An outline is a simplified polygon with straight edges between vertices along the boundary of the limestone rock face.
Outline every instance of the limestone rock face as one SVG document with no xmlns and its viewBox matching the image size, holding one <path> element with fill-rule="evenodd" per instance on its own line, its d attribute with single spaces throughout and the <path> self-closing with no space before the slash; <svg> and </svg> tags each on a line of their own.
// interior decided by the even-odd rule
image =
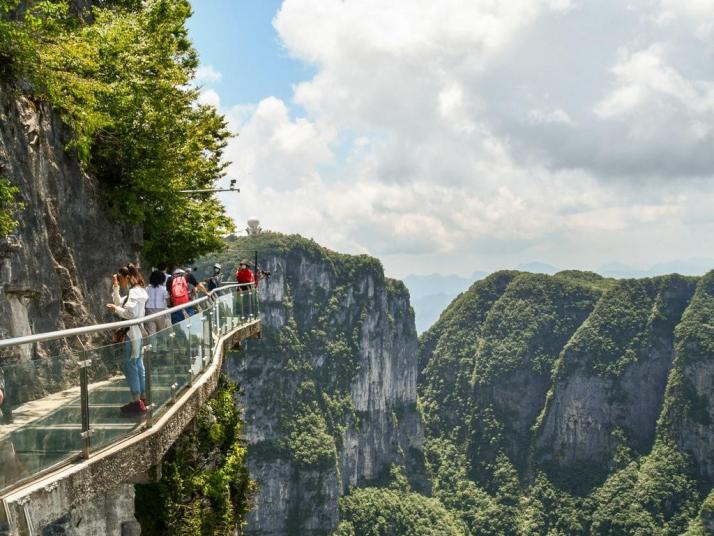
<svg viewBox="0 0 714 536">
<path fill-rule="evenodd" d="M 0 86 L 0 175 L 19 187 L 24 207 L 19 216 L 20 224 L 11 237 L 0 240 L 0 338 L 20 336 L 36 332 L 45 332 L 109 320 L 104 306 L 110 295 L 111 274 L 121 265 L 136 259 L 141 243 L 141 231 L 111 222 L 104 213 L 97 182 L 82 171 L 76 159 L 64 150 L 68 142 L 68 131 L 56 114 L 46 106 L 19 95 L 10 87 Z M 24 348 L 22 358 L 31 359 L 31 349 Z"/>
<path fill-rule="evenodd" d="M 246 533 L 258 535 L 324 535 L 335 529 L 338 519 L 338 499 L 351 487 L 385 480 L 392 464 L 408 465 L 419 486 L 422 435 L 421 422 L 416 408 L 417 340 L 408 293 L 402 284 L 385 278 L 381 267 L 375 259 L 334 254 L 300 237 L 266 235 L 241 239 L 236 255 L 252 258 L 252 249 L 259 250 L 261 267 L 273 273 L 269 281 L 260 284 L 263 341 L 250 341 L 246 348 L 227 363 L 228 374 L 242 386 L 241 406 L 245 413 L 250 473 L 260 486 Z"/>
<path fill-rule="evenodd" d="M 619 368 L 600 360 L 592 354 L 602 351 L 589 342 L 602 339 L 618 325 L 618 318 L 605 318 L 609 297 L 605 296 L 601 305 L 593 313 L 593 323 L 583 326 L 564 351 L 561 364 L 563 369 L 553 387 L 553 397 L 545 412 L 545 418 L 536 442 L 543 452 L 543 460 L 556 461 L 560 469 L 568 469 L 579 463 L 601 464 L 606 468 L 621 440 L 612 434 L 617 428 L 625 433 L 629 446 L 641 453 L 648 453 L 654 440 L 657 421 L 662 409 L 667 381 L 673 358 L 675 343 L 675 329 L 694 292 L 694 284 L 682 278 L 661 281 L 659 288 L 646 289 L 649 293 L 642 305 L 659 309 L 650 318 L 629 326 L 623 355 L 630 351 L 631 361 Z M 624 294 L 634 302 L 637 296 L 633 290 Z"/>
<path fill-rule="evenodd" d="M 42 532 L 43 536 L 85 536 L 101 534 L 123 536 L 140 536 L 141 528 L 139 524 L 134 518 L 134 486 L 130 484 L 124 484 L 90 501 L 84 503 L 50 525 L 43 527 Z"/>
</svg>

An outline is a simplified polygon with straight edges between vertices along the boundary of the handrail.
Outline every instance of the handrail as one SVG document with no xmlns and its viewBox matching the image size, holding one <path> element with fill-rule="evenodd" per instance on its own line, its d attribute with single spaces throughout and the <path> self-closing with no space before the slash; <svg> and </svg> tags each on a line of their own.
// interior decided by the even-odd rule
<svg viewBox="0 0 714 536">
<path fill-rule="evenodd" d="M 141 339 L 139 355 L 143 357 L 142 370 L 133 371 L 146 383 L 139 386 L 145 404 L 138 413 L 126 408 L 138 400 L 122 403 L 140 395 L 133 390 L 126 363 L 133 362 L 133 348 L 128 341 L 80 351 L 69 374 L 63 369 L 48 390 L 40 389 L 15 408 L 6 405 L 10 397 L 5 396 L 5 425 L 1 421 L 0 454 L 9 448 L 16 464 L 0 472 L 0 492 L 5 492 L 78 458 L 90 458 L 94 453 L 138 430 L 151 427 L 156 416 L 175 403 L 180 394 L 202 376 L 215 359 L 217 344 L 236 329 L 249 328 L 249 336 L 260 332 L 260 315 L 256 285 L 249 283 L 223 285 L 196 300 L 140 318 L 0 341 L 4 347 L 135 325 L 201 304 L 192 315 Z M 28 373 L 24 368 L 13 369 L 14 363 L 5 371 L 4 379 L 11 387 L 18 377 L 42 382 L 48 379 L 40 360 L 29 362 L 39 364 Z M 130 388 L 125 390 L 118 374 L 122 368 Z M 13 420 L 14 410 L 19 408 L 19 420 Z M 39 433 L 40 429 L 53 429 L 51 434 Z M 33 406 L 40 399 L 44 403 Z"/>
<path fill-rule="evenodd" d="M 62 330 L 6 339 L 0 339 L 0 349 L 31 343 L 42 342 L 91 333 L 118 329 L 144 323 L 151 320 L 159 318 L 177 311 L 183 310 L 206 301 L 214 297 L 214 293 L 228 289 L 239 287 L 240 288 L 249 288 L 254 285 L 251 283 L 234 283 L 232 284 L 222 285 L 211 291 L 206 295 L 184 304 L 169 308 L 162 311 L 134 319 L 126 320 Z"/>
</svg>

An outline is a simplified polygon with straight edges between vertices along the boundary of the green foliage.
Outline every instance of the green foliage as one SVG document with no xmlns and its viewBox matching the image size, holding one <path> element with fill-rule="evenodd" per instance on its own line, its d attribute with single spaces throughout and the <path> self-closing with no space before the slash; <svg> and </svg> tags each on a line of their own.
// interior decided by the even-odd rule
<svg viewBox="0 0 714 536">
<path fill-rule="evenodd" d="M 573 536 L 579 534 L 584 534 L 587 521 L 582 500 L 572 496 L 553 485 L 544 473 L 539 472 L 525 494 L 521 499 L 519 507 L 517 534 L 522 535 Z"/>
<path fill-rule="evenodd" d="M 355 489 L 347 496 L 340 499 L 340 516 L 342 520 L 334 536 L 465 536 L 467 533 L 463 524 L 452 516 L 439 501 L 411 492 L 394 489 L 374 488 Z"/>
<path fill-rule="evenodd" d="M 613 474 L 600 489 L 591 494 L 594 508 L 592 515 L 591 535 L 610 535 L 621 534 L 670 536 L 681 534 L 686 527 L 689 519 L 696 515 L 699 498 L 695 483 L 692 478 L 688 459 L 673 445 L 666 442 L 657 442 L 651 453 L 640 462 L 633 462 L 623 469 Z"/>
<path fill-rule="evenodd" d="M 694 520 L 690 524 L 687 531 L 681 536 L 711 536 L 714 532 L 714 493 L 712 491 L 702 504 L 699 512 L 699 516 Z"/>
<path fill-rule="evenodd" d="M 710 272 L 699 280 L 690 304 L 687 308 L 675 330 L 674 353 L 674 361 L 669 377 L 664 400 L 664 408 L 657 426 L 667 438 L 674 439 L 684 433 L 691 433 L 692 429 L 703 429 L 712 425 L 712 416 L 709 411 L 711 392 L 708 386 L 697 377 L 697 372 L 706 366 L 714 354 L 714 272 Z"/>
<path fill-rule="evenodd" d="M 475 484 L 468 476 L 468 463 L 465 456 L 447 439 L 433 439 L 424 444 L 428 470 L 433 483 L 433 493 L 450 512 L 464 523 L 467 529 L 467 533 L 485 536 L 499 536 L 503 534 L 513 534 L 515 530 L 512 507 L 503 504 Z"/>
<path fill-rule="evenodd" d="M 438 322 L 421 336 L 419 350 L 419 361 L 422 378 L 419 383 L 421 406 L 426 424 L 435 434 L 439 430 L 447 430 L 450 436 L 463 438 L 467 432 L 465 425 L 471 413 L 470 402 L 472 389 L 471 384 L 475 354 L 481 330 L 489 310 L 504 293 L 518 273 L 505 271 L 496 273 L 476 283 L 454 300 L 441 316 Z"/>
<path fill-rule="evenodd" d="M 335 445 L 335 439 L 328 433 L 325 420 L 317 407 L 313 406 L 312 412 L 304 409 L 291 424 L 292 429 L 289 433 L 287 445 L 294 461 L 301 467 L 315 466 L 320 467 L 334 467 L 337 455 Z"/>
<path fill-rule="evenodd" d="M 221 247 L 221 236 L 234 228 L 218 201 L 209 194 L 181 194 L 178 190 L 211 188 L 224 171 L 223 152 L 229 135 L 224 118 L 211 106 L 197 105 L 198 90 L 190 85 L 197 65 L 197 56 L 188 38 L 186 21 L 191 12 L 187 0 L 150 0 L 146 2 L 105 1 L 90 13 L 72 13 L 68 0 L 37 2 L 29 9 L 12 12 L 15 2 L 3 1 L 0 10 L 5 12 L 0 28 L 0 55 L 8 58 L 12 76 L 28 79 L 35 97 L 50 102 L 71 129 L 72 135 L 68 148 L 76 153 L 86 168 L 97 176 L 104 186 L 109 210 L 117 219 L 144 226 L 144 255 L 152 263 L 169 260 L 181 263 Z"/>
<path fill-rule="evenodd" d="M 514 280 L 505 293 L 488 312 L 475 358 L 474 383 L 481 385 L 488 384 L 500 375 L 506 375 L 519 368 L 525 368 L 537 373 L 550 374 L 553 363 L 575 330 L 588 317 L 600 295 L 598 287 L 593 286 L 589 280 L 584 284 L 571 274 L 552 277 L 539 274 L 522 274 Z"/>
<path fill-rule="evenodd" d="M 10 234 L 14 230 L 18 223 L 15 218 L 17 213 L 22 209 L 23 203 L 18 200 L 19 189 L 11 184 L 5 179 L 0 178 L 0 238 Z"/>
<path fill-rule="evenodd" d="M 607 377 L 620 377 L 629 365 L 638 361 L 642 355 L 652 350 L 663 335 L 670 338 L 692 294 L 695 281 L 691 278 L 673 275 L 647 279 L 631 279 L 618 281 L 598 302 L 593 312 L 571 340 L 558 372 L 561 376 L 566 375 L 575 368 L 580 367 L 594 374 Z"/>
<path fill-rule="evenodd" d="M 169 451 L 162 462 L 162 479 L 156 484 L 136 485 L 136 516 L 142 526 L 142 534 L 211 535 L 227 535 L 242 534 L 245 517 L 250 508 L 252 496 L 255 490 L 255 484 L 249 477 L 246 462 L 246 449 L 240 438 L 242 423 L 234 398 L 238 387 L 234 384 L 222 378 L 216 394 L 198 414 L 194 429 L 183 435 Z"/>
</svg>

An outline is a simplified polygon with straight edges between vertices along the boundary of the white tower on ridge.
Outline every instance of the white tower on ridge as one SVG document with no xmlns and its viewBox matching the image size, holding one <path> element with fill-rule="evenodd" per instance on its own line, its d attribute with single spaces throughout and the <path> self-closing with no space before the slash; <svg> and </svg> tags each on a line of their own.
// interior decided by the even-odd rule
<svg viewBox="0 0 714 536">
<path fill-rule="evenodd" d="M 246 232 L 248 236 L 260 234 L 263 231 L 259 224 L 259 219 L 252 217 L 248 219 L 247 224 Z"/>
</svg>

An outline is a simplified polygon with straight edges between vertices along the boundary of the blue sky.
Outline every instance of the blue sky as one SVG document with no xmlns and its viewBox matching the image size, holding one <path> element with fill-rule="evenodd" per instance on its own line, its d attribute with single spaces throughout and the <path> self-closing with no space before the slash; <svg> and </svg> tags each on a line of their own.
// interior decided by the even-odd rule
<svg viewBox="0 0 714 536">
<path fill-rule="evenodd" d="M 255 103 L 269 95 L 288 101 L 291 97 L 293 83 L 310 78 L 314 70 L 307 64 L 290 58 L 286 50 L 281 44 L 271 22 L 280 6 L 282 0 L 203 0 L 193 2 L 194 15 L 189 21 L 189 29 L 195 46 L 199 53 L 202 64 L 213 66 L 223 77 L 210 85 L 220 94 L 222 103 L 226 107 L 249 103 Z"/>
</svg>

